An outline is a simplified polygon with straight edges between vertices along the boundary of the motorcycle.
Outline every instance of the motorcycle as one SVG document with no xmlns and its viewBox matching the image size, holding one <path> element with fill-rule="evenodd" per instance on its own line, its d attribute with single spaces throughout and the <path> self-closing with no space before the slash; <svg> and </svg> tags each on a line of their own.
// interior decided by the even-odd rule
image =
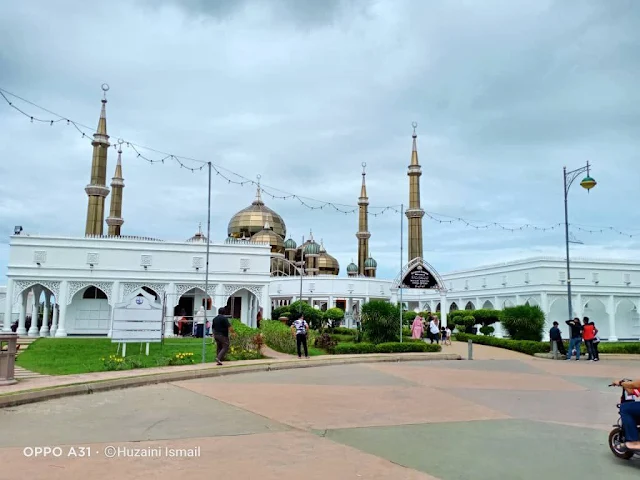
<svg viewBox="0 0 640 480">
<path fill-rule="evenodd" d="M 616 424 L 609 435 L 609 447 L 613 454 L 618 458 L 628 460 L 638 453 L 629 450 L 624 446 L 625 442 L 624 430 L 622 424 L 621 418 L 619 417 Z M 617 406 L 619 410 L 623 403 L 634 401 L 638 401 L 636 398 L 626 393 L 626 392 L 623 388 L 620 402 Z M 624 379 L 620 381 L 632 381 L 629 379 Z M 611 384 L 610 387 L 615 385 Z"/>
</svg>

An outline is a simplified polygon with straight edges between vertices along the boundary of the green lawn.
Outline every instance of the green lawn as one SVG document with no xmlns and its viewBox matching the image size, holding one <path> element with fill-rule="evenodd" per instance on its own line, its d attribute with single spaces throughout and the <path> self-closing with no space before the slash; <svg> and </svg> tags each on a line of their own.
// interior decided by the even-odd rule
<svg viewBox="0 0 640 480">
<path fill-rule="evenodd" d="M 84 339 L 75 339 L 71 338 L 61 339 L 42 338 L 35 341 L 23 352 L 16 358 L 16 364 L 26 369 L 43 374 L 61 375 L 103 371 L 107 370 L 102 359 L 116 354 L 117 345 L 106 338 Z M 139 362 L 142 368 L 147 367 L 167 366 L 169 358 L 178 353 L 192 352 L 194 363 L 201 363 L 202 357 L 202 339 L 186 338 L 170 338 L 165 341 L 164 345 L 157 343 L 151 343 L 149 356 L 145 356 L 145 344 L 127 344 L 127 358 Z M 215 360 L 215 344 L 211 345 L 211 339 L 207 337 L 205 361 L 211 363 Z M 237 360 L 231 352 L 227 356 L 227 360 Z"/>
</svg>

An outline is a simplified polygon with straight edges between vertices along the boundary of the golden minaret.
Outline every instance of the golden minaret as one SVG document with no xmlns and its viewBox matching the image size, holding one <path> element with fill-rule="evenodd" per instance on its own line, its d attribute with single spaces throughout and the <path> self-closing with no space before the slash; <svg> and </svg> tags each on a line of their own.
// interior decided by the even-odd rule
<svg viewBox="0 0 640 480">
<path fill-rule="evenodd" d="M 362 183 L 360 195 L 358 200 L 359 210 L 359 228 L 356 236 L 358 239 L 358 275 L 365 275 L 365 263 L 369 255 L 369 247 L 368 243 L 371 235 L 368 229 L 368 210 L 369 200 L 367 195 L 365 178 L 366 174 L 365 169 L 367 164 L 363 162 Z"/>
<path fill-rule="evenodd" d="M 110 214 L 106 221 L 108 228 L 108 236 L 121 236 L 121 227 L 124 222 L 122 215 L 122 205 L 124 182 L 122 175 L 121 155 L 122 153 L 122 140 L 119 139 L 117 163 L 114 176 L 111 183 L 112 190 L 110 208 Z"/>
<path fill-rule="evenodd" d="M 417 136 L 416 131 L 417 123 L 413 122 L 413 140 L 411 160 L 410 164 L 408 168 L 409 184 L 410 189 L 409 194 L 409 207 L 405 212 L 409 224 L 408 247 L 408 261 L 418 258 L 423 258 L 422 219 L 425 213 L 420 206 L 420 185 L 421 167 L 418 162 L 417 143 Z"/>
<path fill-rule="evenodd" d="M 106 116 L 106 91 L 108 91 L 108 87 L 105 83 L 102 87 L 104 94 L 98 126 L 92 142 L 93 148 L 93 154 L 90 184 L 84 188 L 89 198 L 88 203 L 86 226 L 85 235 L 102 235 L 104 222 L 104 209 L 105 199 L 109 193 L 109 189 L 106 185 L 107 153 L 110 146 L 107 133 Z"/>
</svg>

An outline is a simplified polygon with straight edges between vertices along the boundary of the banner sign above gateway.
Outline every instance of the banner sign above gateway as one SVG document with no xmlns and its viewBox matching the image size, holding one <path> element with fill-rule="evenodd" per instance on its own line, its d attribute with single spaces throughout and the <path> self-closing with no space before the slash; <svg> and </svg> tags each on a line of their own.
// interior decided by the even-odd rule
<svg viewBox="0 0 640 480">
<path fill-rule="evenodd" d="M 439 287 L 438 283 L 434 275 L 422 264 L 418 264 L 409 270 L 402 279 L 402 288 L 427 289 L 438 289 Z"/>
</svg>

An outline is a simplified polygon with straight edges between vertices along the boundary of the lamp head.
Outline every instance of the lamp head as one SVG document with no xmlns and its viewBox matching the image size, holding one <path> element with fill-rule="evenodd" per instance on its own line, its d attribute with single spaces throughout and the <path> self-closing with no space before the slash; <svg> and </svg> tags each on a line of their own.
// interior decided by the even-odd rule
<svg viewBox="0 0 640 480">
<path fill-rule="evenodd" d="M 593 178 L 588 175 L 580 182 L 580 185 L 588 191 L 597 185 L 597 183 Z"/>
</svg>

